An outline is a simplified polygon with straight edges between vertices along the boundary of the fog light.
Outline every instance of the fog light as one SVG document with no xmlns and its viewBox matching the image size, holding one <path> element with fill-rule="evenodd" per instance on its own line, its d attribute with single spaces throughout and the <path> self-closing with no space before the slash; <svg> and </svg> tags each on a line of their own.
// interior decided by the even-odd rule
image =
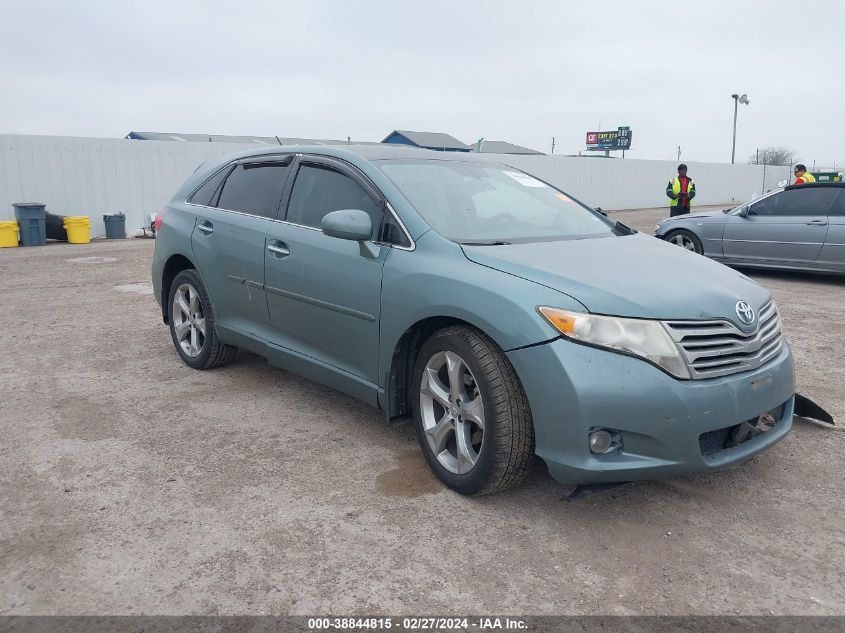
<svg viewBox="0 0 845 633">
<path fill-rule="evenodd" d="M 603 429 L 594 431 L 589 434 L 589 446 L 591 453 L 598 454 L 605 453 L 611 448 L 613 441 L 613 436 L 609 431 Z"/>
</svg>

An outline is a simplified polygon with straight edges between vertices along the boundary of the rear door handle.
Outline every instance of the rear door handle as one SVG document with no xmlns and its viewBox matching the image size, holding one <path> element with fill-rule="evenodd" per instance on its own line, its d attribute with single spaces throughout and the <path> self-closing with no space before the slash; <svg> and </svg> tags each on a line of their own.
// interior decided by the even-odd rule
<svg viewBox="0 0 845 633">
<path fill-rule="evenodd" d="M 270 254 L 270 256 L 277 258 L 282 258 L 286 257 L 290 255 L 290 251 L 287 246 L 284 242 L 277 241 L 273 241 L 267 243 L 267 250 Z"/>
<path fill-rule="evenodd" d="M 806 225 L 819 226 L 824 226 L 828 224 L 828 222 L 824 220 L 820 220 L 816 219 L 806 223 L 808 224 Z"/>
<path fill-rule="evenodd" d="M 197 228 L 206 235 L 211 235 L 213 232 L 213 225 L 207 221 L 203 221 L 198 224 Z"/>
</svg>

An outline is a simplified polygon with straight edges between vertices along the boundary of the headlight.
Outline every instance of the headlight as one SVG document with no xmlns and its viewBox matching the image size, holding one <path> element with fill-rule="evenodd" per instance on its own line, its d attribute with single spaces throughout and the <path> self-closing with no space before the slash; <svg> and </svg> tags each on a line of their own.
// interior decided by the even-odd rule
<svg viewBox="0 0 845 633">
<path fill-rule="evenodd" d="M 677 347 L 660 321 L 594 315 L 548 307 L 539 307 L 538 311 L 564 336 L 613 351 L 629 353 L 645 359 L 657 365 L 678 378 L 689 379 L 690 375 L 686 364 Z"/>
</svg>

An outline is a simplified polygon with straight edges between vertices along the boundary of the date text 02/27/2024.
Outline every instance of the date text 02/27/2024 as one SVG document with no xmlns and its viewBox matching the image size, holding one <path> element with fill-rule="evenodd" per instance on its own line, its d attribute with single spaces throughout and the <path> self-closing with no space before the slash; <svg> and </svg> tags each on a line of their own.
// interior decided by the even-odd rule
<svg viewBox="0 0 845 633">
<path fill-rule="evenodd" d="M 308 629 L 312 631 L 331 630 L 382 630 L 423 631 L 454 630 L 463 631 L 475 629 L 480 630 L 522 630 L 527 628 L 527 623 L 523 620 L 514 618 L 484 617 L 471 618 L 461 617 L 405 617 L 401 619 L 388 617 L 358 618 L 345 617 L 337 618 L 308 618 Z"/>
</svg>

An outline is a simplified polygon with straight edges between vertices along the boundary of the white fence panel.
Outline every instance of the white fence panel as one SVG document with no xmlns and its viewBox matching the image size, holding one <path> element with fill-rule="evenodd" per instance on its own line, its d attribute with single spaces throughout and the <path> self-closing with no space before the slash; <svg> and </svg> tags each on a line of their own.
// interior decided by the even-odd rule
<svg viewBox="0 0 845 633">
<path fill-rule="evenodd" d="M 512 155 L 490 155 L 485 157 L 522 169 L 566 191 L 589 205 L 611 210 L 668 206 L 665 188 L 670 178 L 677 175 L 677 162 L 669 161 L 633 160 L 556 156 Z M 688 173 L 696 183 L 695 205 L 714 205 L 744 202 L 756 194 L 776 187 L 778 180 L 790 177 L 790 167 L 766 167 L 764 184 L 764 167 L 755 165 L 688 162 Z"/>
<path fill-rule="evenodd" d="M 205 160 L 242 149 L 260 147 L 254 144 L 207 143 L 13 135 L 0 135 L 0 219 L 12 219 L 14 202 L 44 202 L 50 212 L 65 215 L 89 215 L 92 221 L 92 233 L 96 236 L 105 234 L 102 215 L 121 211 L 127 214 L 127 230 L 135 230 L 148 223 L 149 214 L 162 208 L 188 176 Z M 491 155 L 483 156 L 524 170 L 552 183 L 588 204 L 610 210 L 663 206 L 668 204 L 664 189 L 669 178 L 676 174 L 676 162 L 547 156 Z M 789 167 L 767 167 L 758 166 L 689 162 L 689 173 L 697 184 L 696 202 L 701 205 L 739 203 L 762 191 L 775 188 L 777 181 L 790 176 Z"/>
<path fill-rule="evenodd" d="M 188 176 L 205 160 L 227 153 L 255 146 L 251 144 L 201 143 L 13 135 L 0 135 L 0 220 L 14 219 L 12 204 L 16 202 L 43 202 L 50 212 L 62 215 L 86 215 L 91 217 L 93 236 L 104 235 L 103 213 L 126 212 L 127 232 L 149 224 L 148 216 L 162 208 Z"/>
</svg>

